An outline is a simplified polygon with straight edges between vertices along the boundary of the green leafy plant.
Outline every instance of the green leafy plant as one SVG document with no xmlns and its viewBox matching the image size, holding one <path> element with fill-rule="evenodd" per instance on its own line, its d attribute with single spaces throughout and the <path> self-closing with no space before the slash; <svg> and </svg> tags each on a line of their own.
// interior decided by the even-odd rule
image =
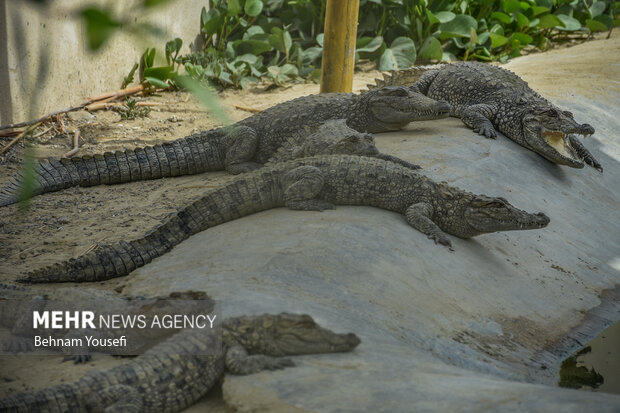
<svg viewBox="0 0 620 413">
<path fill-rule="evenodd" d="M 127 98 L 126 97 L 124 106 L 114 107 L 113 110 L 120 114 L 121 120 L 133 120 L 140 117 L 140 118 L 147 117 L 151 111 L 150 107 L 146 106 L 138 106 L 136 100 Z"/>
<path fill-rule="evenodd" d="M 608 30 L 619 24 L 620 2 L 590 0 L 361 0 L 355 60 L 374 62 L 380 71 L 406 68 L 418 62 L 464 60 L 503 61 L 521 54 L 524 49 L 546 50 L 552 43 L 575 38 L 587 39 L 593 32 Z M 201 32 L 190 53 L 181 55 L 182 39 L 170 40 L 165 47 L 166 66 L 154 67 L 154 49 L 149 49 L 142 58 L 138 72 L 141 82 L 160 88 L 172 86 L 182 66 L 186 74 L 199 81 L 220 88 L 243 88 L 260 81 L 283 87 L 302 78 L 316 80 L 320 77 L 320 69 L 323 52 L 323 29 L 326 0 L 211 0 L 209 9 L 203 8 L 200 15 Z M 125 80 L 134 76 L 132 71 Z"/>
</svg>

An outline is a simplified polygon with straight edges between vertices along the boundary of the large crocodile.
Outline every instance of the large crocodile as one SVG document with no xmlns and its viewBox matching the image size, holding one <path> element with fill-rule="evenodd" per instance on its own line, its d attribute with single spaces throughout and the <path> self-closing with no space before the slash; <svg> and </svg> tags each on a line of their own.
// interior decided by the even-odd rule
<svg viewBox="0 0 620 413">
<path fill-rule="evenodd" d="M 82 256 L 31 272 L 22 278 L 21 282 L 74 282 L 103 280 L 125 275 L 159 257 L 190 236 L 211 227 L 260 211 L 285 206 L 294 210 L 320 210 L 334 208 L 334 204 L 373 206 L 404 214 L 408 223 L 438 243 L 451 247 L 447 233 L 463 238 L 499 231 L 542 228 L 548 224 L 549 218 L 542 213 L 531 214 L 516 208 L 503 199 L 477 195 L 449 186 L 445 183 L 436 183 L 419 172 L 395 163 L 374 158 L 343 155 L 332 155 L 300 159 L 267 166 L 256 171 L 236 177 L 227 183 L 208 191 L 201 197 L 172 215 L 144 236 L 129 242 L 122 241 L 113 245 L 103 245 Z"/>
<path fill-rule="evenodd" d="M 595 133 L 594 128 L 587 124 L 580 124 L 575 121 L 571 112 L 561 110 L 529 87 L 527 83 L 515 74 L 503 68 L 479 62 L 459 62 L 454 64 L 436 65 L 407 69 L 384 75 L 384 80 L 377 79 L 376 84 L 369 87 L 396 85 L 410 85 L 412 91 L 422 93 L 433 99 L 446 100 L 451 106 L 451 116 L 458 117 L 468 126 L 478 133 L 488 138 L 495 138 L 498 131 L 522 146 L 539 154 L 551 162 L 576 168 L 582 168 L 585 163 L 602 172 L 602 166 L 577 138 L 576 133 L 585 136 Z"/>
<path fill-rule="evenodd" d="M 84 187 L 194 174 L 210 171 L 223 170 L 236 174 L 253 170 L 263 165 L 293 136 L 303 141 L 305 128 L 319 125 L 331 119 L 344 119 L 349 127 L 359 132 L 374 133 L 401 129 L 412 121 L 442 118 L 449 116 L 449 105 L 444 102 L 438 102 L 405 87 L 393 87 L 389 86 L 358 94 L 346 93 L 334 93 L 305 96 L 279 104 L 229 126 L 191 135 L 174 141 L 147 147 L 68 159 L 43 159 L 36 167 L 33 195 L 37 195 L 76 186 Z M 23 177 L 18 173 L 0 193 L 0 206 L 16 203 L 20 198 Z"/>
<path fill-rule="evenodd" d="M 151 298 L 139 297 L 123 297 L 109 291 L 90 288 L 79 289 L 71 288 L 39 289 L 35 290 L 10 284 L 0 283 L 0 326 L 11 330 L 11 335 L 4 342 L 5 346 L 1 350 L 8 353 L 34 352 L 34 336 L 38 335 L 58 339 L 58 343 L 74 337 L 87 335 L 96 340 L 106 340 L 124 336 L 128 344 L 121 347 L 104 347 L 90 348 L 83 339 L 83 345 L 69 348 L 57 348 L 67 355 L 66 359 L 81 363 L 89 361 L 93 351 L 112 353 L 116 355 L 137 355 L 179 330 L 167 329 L 156 329 L 124 328 L 91 330 L 91 329 L 48 328 L 40 327 L 33 330 L 33 312 L 81 310 L 95 311 L 99 317 L 109 314 L 122 314 L 127 317 L 140 314 L 147 316 L 162 316 L 182 307 L 183 314 L 197 314 L 204 311 L 208 305 L 206 293 L 192 291 L 176 292 L 163 296 Z"/>
<path fill-rule="evenodd" d="M 221 351 L 213 354 L 218 345 L 218 336 L 214 333 L 209 334 L 199 329 L 187 329 L 181 331 L 137 358 L 113 368 L 92 370 L 77 381 L 0 399 L 0 412 L 31 412 L 35 411 L 58 412 L 178 412 L 195 403 L 215 384 L 226 371 L 235 374 L 250 374 L 265 370 L 280 369 L 294 365 L 292 360 L 282 356 L 352 351 L 361 341 L 355 334 L 338 334 L 318 326 L 310 316 L 283 313 L 278 315 L 244 316 L 223 320 L 221 327 Z"/>
</svg>

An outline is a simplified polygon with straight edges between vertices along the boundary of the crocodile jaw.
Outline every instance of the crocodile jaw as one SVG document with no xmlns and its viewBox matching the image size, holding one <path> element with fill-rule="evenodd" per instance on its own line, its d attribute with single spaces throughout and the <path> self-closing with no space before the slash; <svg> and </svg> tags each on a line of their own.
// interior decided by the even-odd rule
<svg viewBox="0 0 620 413">
<path fill-rule="evenodd" d="M 555 163 L 569 166 L 575 168 L 584 168 L 584 162 L 572 146 L 570 142 L 569 135 L 561 131 L 546 130 L 543 126 L 543 130 L 540 135 L 546 146 L 546 150 L 544 152 L 536 151 L 544 157 Z"/>
</svg>

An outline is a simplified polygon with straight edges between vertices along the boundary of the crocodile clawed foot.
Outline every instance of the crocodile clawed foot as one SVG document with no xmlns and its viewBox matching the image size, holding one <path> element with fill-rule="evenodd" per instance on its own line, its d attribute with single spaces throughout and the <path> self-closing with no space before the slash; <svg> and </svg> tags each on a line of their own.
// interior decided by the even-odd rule
<svg viewBox="0 0 620 413">
<path fill-rule="evenodd" d="M 473 130 L 475 132 L 486 137 L 487 138 L 492 139 L 496 139 L 497 137 L 497 133 L 493 127 L 488 125 L 484 125 L 479 128 Z"/>
<path fill-rule="evenodd" d="M 436 244 L 440 244 L 445 246 L 449 248 L 449 250 L 454 251 L 451 241 L 445 234 L 441 233 L 435 233 L 433 234 L 428 236 L 428 238 L 433 240 Z"/>
<path fill-rule="evenodd" d="M 62 362 L 71 361 L 75 364 L 81 364 L 86 363 L 92 360 L 92 356 L 87 354 L 83 354 L 85 355 L 68 355 L 63 358 Z"/>
<path fill-rule="evenodd" d="M 265 370 L 277 370 L 295 366 L 294 362 L 290 358 L 280 357 L 274 357 L 272 358 L 266 358 L 264 361 L 264 366 L 263 366 Z"/>
</svg>

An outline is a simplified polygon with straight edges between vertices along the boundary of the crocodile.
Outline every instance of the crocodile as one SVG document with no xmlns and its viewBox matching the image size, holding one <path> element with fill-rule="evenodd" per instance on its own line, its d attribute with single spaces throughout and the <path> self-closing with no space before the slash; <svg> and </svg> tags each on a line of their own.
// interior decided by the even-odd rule
<svg viewBox="0 0 620 413">
<path fill-rule="evenodd" d="M 65 340 L 87 335 L 99 340 L 115 339 L 124 335 L 128 345 L 120 347 L 104 347 L 90 348 L 86 345 L 80 347 L 60 348 L 66 355 L 65 360 L 72 360 L 76 363 L 84 363 L 92 360 L 91 351 L 106 352 L 117 355 L 138 355 L 157 342 L 166 338 L 179 330 L 169 329 L 150 329 L 124 328 L 92 330 L 88 329 L 70 329 L 66 328 L 56 329 L 40 327 L 33 330 L 33 311 L 64 311 L 84 309 L 97 312 L 97 316 L 111 314 L 154 316 L 162 316 L 182 306 L 184 314 L 196 314 L 204 311 L 208 306 L 206 293 L 193 291 L 175 292 L 155 298 L 135 297 L 123 297 L 109 291 L 91 288 L 79 289 L 72 288 L 34 289 L 0 282 L 0 326 L 11 330 L 11 335 L 5 343 L 4 351 L 8 353 L 26 353 L 34 351 L 34 336 L 37 335 Z M 173 300 L 184 300 L 176 305 Z"/>
<path fill-rule="evenodd" d="M 262 166 L 293 136 L 304 139 L 299 133 L 306 127 L 316 126 L 332 119 L 344 119 L 349 127 L 359 132 L 376 133 L 401 129 L 412 121 L 444 118 L 449 115 L 449 105 L 444 102 L 438 102 L 405 87 L 389 86 L 358 94 L 348 93 L 332 93 L 304 96 L 274 106 L 232 125 L 207 131 L 157 145 L 76 158 L 62 159 L 49 158 L 41 161 L 35 166 L 33 196 L 76 186 L 88 187 L 103 184 L 116 184 L 144 180 L 195 174 L 211 171 L 225 170 L 233 174 L 248 172 Z M 0 206 L 10 205 L 19 201 L 24 178 L 22 173 L 18 173 L 0 192 Z"/>
<path fill-rule="evenodd" d="M 123 240 L 114 244 L 103 244 L 80 257 L 35 270 L 21 277 L 20 281 L 25 283 L 98 281 L 126 275 L 164 254 L 192 235 L 217 225 L 264 210 L 285 206 L 293 210 L 318 210 L 331 209 L 336 205 L 368 205 L 404 214 L 408 223 L 437 243 L 451 248 L 451 241 L 446 233 L 463 238 L 468 238 L 485 233 L 501 231 L 544 228 L 550 219 L 542 213 L 531 214 L 516 208 L 503 198 L 477 195 L 452 187 L 445 183 L 437 183 L 415 170 L 392 162 L 369 157 L 342 155 L 323 155 L 270 165 L 253 172 L 237 176 L 227 183 L 207 191 L 202 196 L 164 219 L 161 223 L 143 236 L 129 242 Z"/>
<path fill-rule="evenodd" d="M 591 125 L 576 122 L 572 113 L 560 109 L 529 87 L 527 83 L 514 73 L 506 69 L 481 62 L 459 62 L 451 64 L 445 64 L 417 67 L 385 74 L 383 80 L 377 79 L 375 84 L 368 87 L 380 87 L 409 85 L 413 92 L 420 92 L 433 99 L 446 100 L 451 106 L 450 115 L 461 119 L 465 124 L 476 132 L 488 138 L 496 138 L 498 131 L 522 146 L 537 153 L 553 163 L 581 169 L 587 164 L 602 172 L 602 166 L 578 139 L 576 135 L 588 136 L 596 132 Z"/>
<path fill-rule="evenodd" d="M 277 315 L 244 316 L 225 319 L 221 325 L 221 334 L 207 333 L 199 329 L 185 329 L 132 360 L 112 368 L 92 370 L 76 381 L 62 384 L 40 390 L 9 396 L 0 400 L 0 411 L 23 412 L 41 411 L 52 412 L 178 412 L 194 404 L 226 373 L 242 375 L 294 366 L 294 362 L 286 356 L 352 351 L 361 341 L 354 333 L 337 334 L 318 325 L 310 316 L 282 313 Z M 220 344 L 221 351 L 214 351 Z"/>
</svg>

